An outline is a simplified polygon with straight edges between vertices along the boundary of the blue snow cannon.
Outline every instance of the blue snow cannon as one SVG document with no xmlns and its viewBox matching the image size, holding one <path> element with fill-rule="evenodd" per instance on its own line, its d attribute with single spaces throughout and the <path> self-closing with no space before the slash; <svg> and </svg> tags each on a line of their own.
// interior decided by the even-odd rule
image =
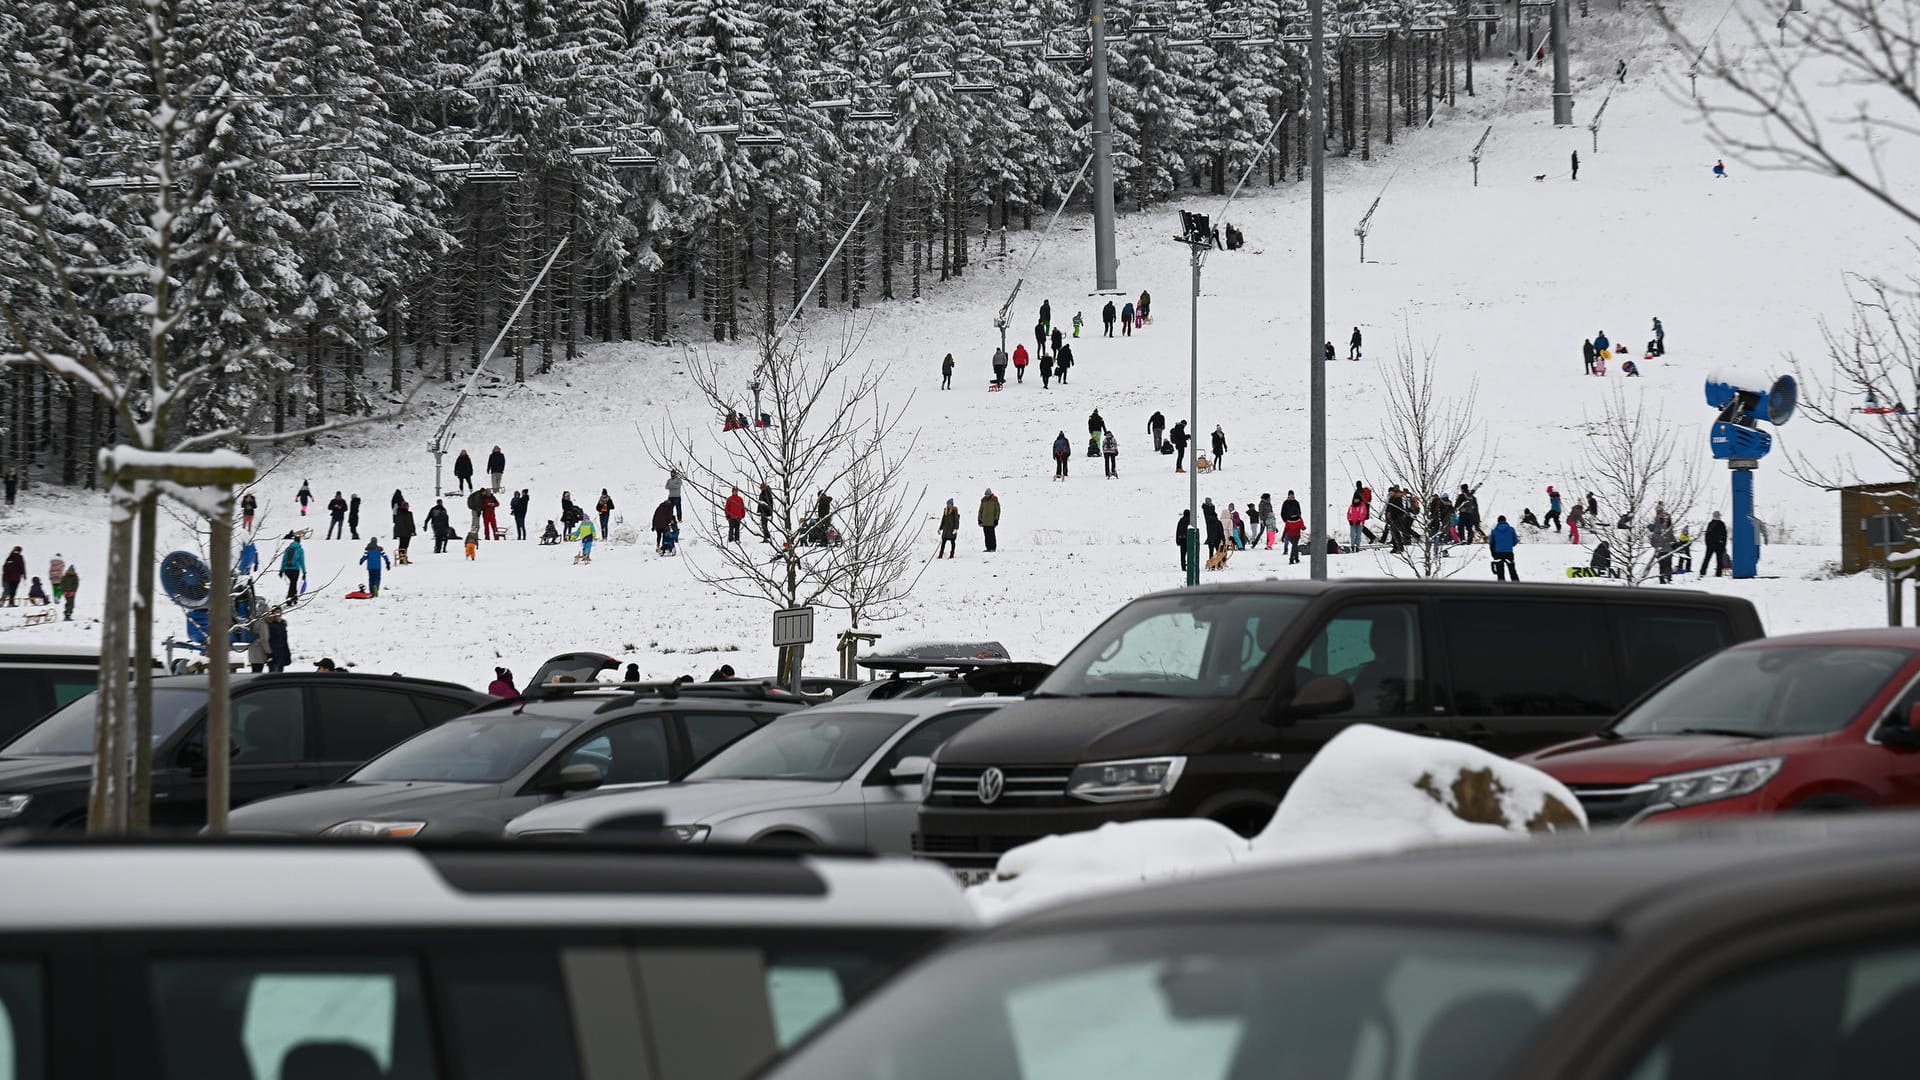
<svg viewBox="0 0 1920 1080">
<path fill-rule="evenodd" d="M 1792 376 L 1781 376 L 1766 390 L 1751 389 L 1724 379 L 1709 379 L 1705 384 L 1706 403 L 1720 412 L 1709 433 L 1710 449 L 1715 459 L 1727 461 L 1732 474 L 1733 511 L 1731 533 L 1731 560 L 1735 579 L 1756 577 L 1759 548 L 1753 516 L 1753 472 L 1772 446 L 1772 436 L 1756 426 L 1763 421 L 1776 427 L 1789 421 L 1797 406 L 1797 384 Z"/>
</svg>

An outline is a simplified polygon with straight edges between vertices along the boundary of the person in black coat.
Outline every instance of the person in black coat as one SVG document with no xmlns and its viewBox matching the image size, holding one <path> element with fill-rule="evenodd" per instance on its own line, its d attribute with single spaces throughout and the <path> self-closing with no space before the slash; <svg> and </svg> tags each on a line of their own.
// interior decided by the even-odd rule
<svg viewBox="0 0 1920 1080">
<path fill-rule="evenodd" d="M 1147 429 L 1152 439 L 1154 453 L 1160 453 L 1164 441 L 1164 436 L 1166 425 L 1165 416 L 1157 409 L 1148 420 Z"/>
<path fill-rule="evenodd" d="M 454 472 L 459 490 L 466 490 L 472 488 L 473 463 L 467 451 L 463 449 L 457 457 L 454 466 Z"/>
<path fill-rule="evenodd" d="M 327 504 L 330 520 L 327 535 L 328 540 L 339 538 L 345 533 L 345 518 L 349 508 L 348 503 L 341 492 L 337 491 L 335 495 Z"/>
<path fill-rule="evenodd" d="M 585 518 L 585 512 L 578 507 L 571 499 L 570 492 L 562 492 L 561 523 L 563 532 L 570 534 L 573 528 L 577 523 Z"/>
<path fill-rule="evenodd" d="M 1180 552 L 1180 564 L 1183 572 L 1188 570 L 1188 564 L 1187 535 L 1191 527 L 1191 510 L 1183 510 L 1177 524 L 1174 538 Z"/>
<path fill-rule="evenodd" d="M 1585 374 L 1593 375 L 1597 356 L 1597 349 L 1591 339 L 1585 339 L 1582 348 Z"/>
<path fill-rule="evenodd" d="M 348 508 L 347 523 L 351 538 L 356 541 L 360 539 L 358 535 L 358 529 L 361 501 L 361 497 L 356 493 L 350 497 Z"/>
<path fill-rule="evenodd" d="M 1060 348 L 1055 358 L 1055 373 L 1057 381 L 1062 385 L 1066 384 L 1068 371 L 1075 362 L 1072 349 L 1070 344 L 1063 343 Z"/>
<path fill-rule="evenodd" d="M 427 512 L 426 523 L 434 538 L 434 553 L 438 554 L 445 553 L 448 541 L 455 535 L 450 523 L 449 516 L 443 500 L 436 500 L 435 505 Z"/>
<path fill-rule="evenodd" d="M 1728 528 L 1719 511 L 1714 511 L 1705 532 L 1705 556 L 1701 564 L 1700 577 L 1704 578 L 1710 566 L 1714 566 L 1717 558 L 1717 566 L 1714 571 L 1714 576 L 1718 577 L 1727 571 L 1729 566 L 1728 549 Z"/>
<path fill-rule="evenodd" d="M 1049 330 L 1051 329 L 1051 309 L 1050 300 L 1043 300 L 1038 313 L 1040 326 Z M 1044 340 L 1042 344 L 1044 351 Z"/>
<path fill-rule="evenodd" d="M 1176 473 L 1184 473 L 1184 459 L 1186 448 L 1190 440 L 1186 428 L 1187 421 L 1183 420 L 1176 423 L 1168 434 L 1168 439 L 1174 444 L 1176 459 Z"/>
<path fill-rule="evenodd" d="M 291 662 L 288 628 L 279 608 L 275 608 L 268 615 L 266 625 L 268 644 L 267 671 L 274 673 L 284 672 Z"/>
<path fill-rule="evenodd" d="M 763 541 L 770 541 L 770 520 L 774 507 L 774 499 L 772 490 L 768 483 L 764 482 L 760 485 L 757 508 Z"/>
<path fill-rule="evenodd" d="M 1227 441 L 1222 427 L 1217 425 L 1211 434 L 1210 438 L 1213 457 L 1213 463 L 1212 467 L 1216 470 L 1220 470 L 1223 457 L 1228 448 Z"/>
<path fill-rule="evenodd" d="M 393 514 L 392 531 L 397 547 L 396 563 L 403 565 L 409 564 L 408 550 L 411 539 L 418 531 L 415 519 L 407 504 L 402 502 Z"/>
<path fill-rule="evenodd" d="M 1035 326 L 1036 350 L 1036 355 L 1042 355 L 1047 353 L 1047 328 L 1045 324 L 1037 322 Z"/>
<path fill-rule="evenodd" d="M 1117 309 L 1112 301 L 1107 301 L 1102 310 L 1104 336 L 1113 337 L 1117 316 Z"/>
<path fill-rule="evenodd" d="M 1362 353 L 1362 335 L 1360 329 L 1356 326 L 1353 330 L 1350 340 L 1350 360 L 1360 360 Z"/>
<path fill-rule="evenodd" d="M 1208 499 L 1203 502 L 1202 507 L 1205 531 L 1205 550 L 1209 553 L 1218 551 L 1225 541 L 1225 532 L 1223 524 L 1218 515 L 1212 500 Z"/>
<path fill-rule="evenodd" d="M 494 446 L 487 460 L 487 470 L 490 477 L 492 490 L 497 494 L 502 488 L 503 475 L 506 470 L 506 458 L 503 451 L 499 446 Z"/>
<path fill-rule="evenodd" d="M 530 494 L 525 488 L 514 493 L 509 502 L 509 508 L 516 524 L 517 539 L 523 541 L 527 539 L 525 521 L 526 516 L 530 509 Z"/>
</svg>

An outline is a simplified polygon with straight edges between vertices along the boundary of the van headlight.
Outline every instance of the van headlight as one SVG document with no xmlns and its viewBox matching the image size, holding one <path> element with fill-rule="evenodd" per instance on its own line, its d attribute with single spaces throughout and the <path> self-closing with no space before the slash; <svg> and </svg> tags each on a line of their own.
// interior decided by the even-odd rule
<svg viewBox="0 0 1920 1080">
<path fill-rule="evenodd" d="M 1750 794 L 1760 789 L 1776 775 L 1782 764 L 1783 758 L 1775 757 L 1733 763 L 1690 772 L 1654 778 L 1651 782 L 1660 786 L 1653 802 L 1678 807 L 1690 806 Z"/>
<path fill-rule="evenodd" d="M 666 825 L 661 828 L 662 835 L 667 839 L 683 843 L 704 843 L 710 833 L 710 827 L 705 825 Z"/>
<path fill-rule="evenodd" d="M 0 795 L 0 820 L 10 819 L 20 816 L 31 803 L 32 796 L 27 794 Z"/>
<path fill-rule="evenodd" d="M 325 830 L 321 835 L 325 837 L 366 839 L 373 838 L 400 839 L 414 837 L 425 829 L 427 823 L 418 821 L 376 820 L 359 819 L 341 822 Z"/>
<path fill-rule="evenodd" d="M 1090 802 L 1103 803 L 1145 800 L 1163 797 L 1171 792 L 1183 771 L 1186 758 L 1175 756 L 1085 764 L 1075 767 L 1069 777 L 1068 796 Z"/>
</svg>

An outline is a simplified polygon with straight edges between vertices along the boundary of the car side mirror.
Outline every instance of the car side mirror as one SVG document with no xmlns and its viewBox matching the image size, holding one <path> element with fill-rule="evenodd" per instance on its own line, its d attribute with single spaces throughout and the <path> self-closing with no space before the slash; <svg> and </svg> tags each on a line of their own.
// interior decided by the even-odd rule
<svg viewBox="0 0 1920 1080">
<path fill-rule="evenodd" d="M 909 756 L 902 759 L 891 768 L 889 776 L 895 785 L 920 784 L 931 767 L 931 759 L 925 756 Z"/>
<path fill-rule="evenodd" d="M 547 786 L 548 791 L 561 794 L 565 794 L 588 790 L 601 786 L 605 777 L 597 766 L 582 763 L 564 766 L 560 769 Z"/>
<path fill-rule="evenodd" d="M 1877 734 L 1880 742 L 1884 745 L 1905 749 L 1920 749 L 1920 703 L 1910 707 L 1905 715 L 1904 722 L 1899 722 L 1902 718 L 1896 715 L 1888 718 L 1889 722 L 1883 724 Z"/>
<path fill-rule="evenodd" d="M 1287 707 L 1287 718 L 1292 719 L 1318 716 L 1341 712 L 1353 708 L 1354 700 L 1351 686 L 1342 677 L 1327 675 L 1313 678 L 1297 691 Z"/>
</svg>

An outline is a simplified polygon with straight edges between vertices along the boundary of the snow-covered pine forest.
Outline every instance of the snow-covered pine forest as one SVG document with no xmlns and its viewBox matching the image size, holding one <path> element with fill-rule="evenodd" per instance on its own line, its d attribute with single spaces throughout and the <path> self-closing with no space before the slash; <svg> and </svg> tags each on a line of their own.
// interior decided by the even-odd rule
<svg viewBox="0 0 1920 1080">
<path fill-rule="evenodd" d="M 450 380 L 471 368 L 561 237 L 572 239 L 504 345 L 516 379 L 568 362 L 586 340 L 733 340 L 758 333 L 795 304 L 863 203 L 872 204 L 816 295 L 822 308 L 918 297 L 986 252 L 1004 255 L 1008 233 L 1043 225 L 1089 154 L 1087 6 L 1078 0 L 650 0 L 23 0 L 0 11 L 0 351 L 90 352 L 122 370 L 136 399 L 157 362 L 193 376 L 171 423 L 175 436 L 240 431 L 285 433 L 384 410 L 424 379 Z M 1301 2 L 1108 4 L 1118 205 L 1139 211 L 1184 191 L 1220 192 L 1236 180 L 1274 122 L 1287 117 L 1253 184 L 1297 183 L 1303 170 Z M 1329 4 L 1329 144 L 1359 157 L 1473 88 L 1465 56 L 1505 52 L 1530 28 L 1469 17 L 1469 4 L 1342 0 Z M 0 465 L 42 482 L 91 485 L 96 453 L 151 402 L 117 410 L 88 388 L 26 363 L 0 373 Z M 149 270 L 162 246 L 175 315 L 155 349 Z"/>
</svg>

